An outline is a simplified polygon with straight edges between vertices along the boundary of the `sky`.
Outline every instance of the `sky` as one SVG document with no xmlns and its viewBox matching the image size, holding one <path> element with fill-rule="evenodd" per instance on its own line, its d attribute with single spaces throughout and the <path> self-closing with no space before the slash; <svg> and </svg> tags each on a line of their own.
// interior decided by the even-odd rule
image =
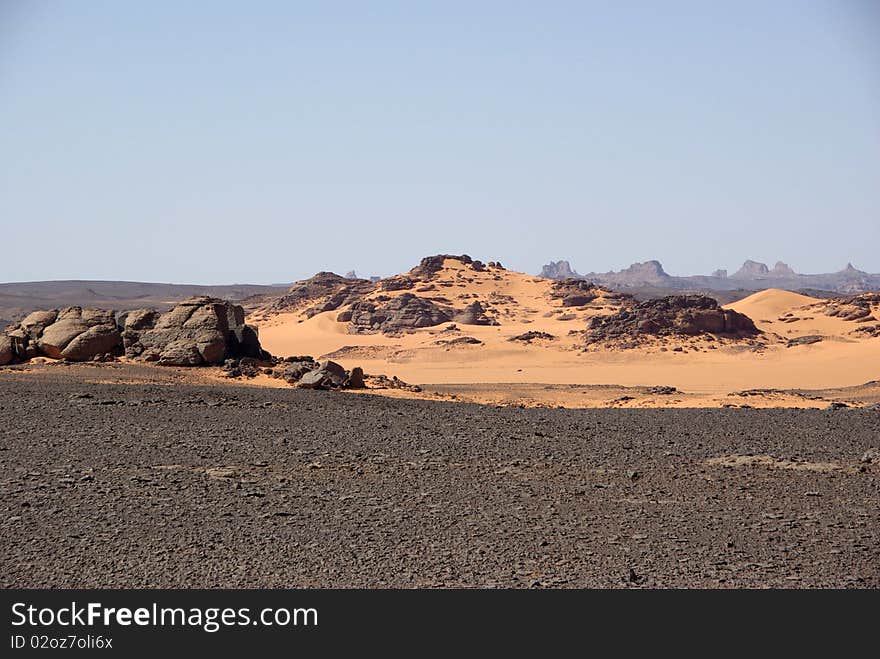
<svg viewBox="0 0 880 659">
<path fill-rule="evenodd" d="M 880 0 L 535 2 L 498 1 L 302 2 L 0 0 L 0 281 L 99 279 L 194 283 L 284 283 L 324 270 L 383 276 L 407 270 L 429 253 L 463 253 L 534 274 L 549 260 L 568 259 L 579 272 L 618 270 L 636 261 L 658 259 L 672 275 L 737 269 L 743 260 L 784 261 L 802 273 L 837 271 L 850 261 L 860 269 L 880 273 Z"/>
</svg>

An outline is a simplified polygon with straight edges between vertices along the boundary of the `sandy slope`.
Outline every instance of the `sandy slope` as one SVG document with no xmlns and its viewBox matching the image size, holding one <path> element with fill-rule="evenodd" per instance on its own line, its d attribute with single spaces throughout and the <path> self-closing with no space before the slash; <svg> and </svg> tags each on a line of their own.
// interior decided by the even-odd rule
<svg viewBox="0 0 880 659">
<path fill-rule="evenodd" d="M 854 323 L 823 315 L 824 301 L 770 288 L 728 306 L 751 317 L 765 334 L 759 350 L 727 341 L 668 339 L 648 347 L 626 350 L 604 349 L 582 350 L 583 338 L 570 332 L 583 330 L 589 316 L 615 311 L 614 301 L 598 300 L 584 308 L 563 308 L 560 300 L 551 297 L 552 282 L 511 271 L 475 273 L 456 261 L 449 260 L 434 279 L 436 289 L 419 295 L 441 296 L 459 308 L 476 299 L 487 304 L 500 326 L 459 325 L 457 331 L 443 331 L 446 326 L 421 329 L 401 336 L 347 334 L 347 324 L 336 322 L 337 311 L 325 312 L 308 319 L 294 312 L 257 320 L 263 345 L 275 355 L 326 355 L 348 368 L 359 364 L 368 372 L 394 374 L 411 383 L 442 385 L 483 383 L 610 384 L 627 386 L 670 385 L 688 392 L 718 395 L 754 388 L 807 389 L 854 386 L 880 378 L 880 339 L 853 337 Z M 532 330 L 551 333 L 556 340 L 537 340 L 529 344 L 508 341 L 510 337 Z M 818 344 L 787 347 L 788 338 L 817 334 L 826 338 Z M 449 345 L 442 342 L 464 336 L 480 340 L 480 345 Z M 786 314 L 799 319 L 788 323 L 779 319 Z"/>
</svg>

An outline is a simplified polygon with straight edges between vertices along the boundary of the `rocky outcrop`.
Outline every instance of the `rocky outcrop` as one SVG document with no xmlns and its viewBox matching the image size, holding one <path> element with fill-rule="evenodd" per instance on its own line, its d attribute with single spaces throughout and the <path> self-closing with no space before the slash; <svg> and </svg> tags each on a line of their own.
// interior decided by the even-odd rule
<svg viewBox="0 0 880 659">
<path fill-rule="evenodd" d="M 268 354 L 262 350 L 255 328 L 245 324 L 243 307 L 214 298 L 201 297 L 188 300 L 160 315 L 150 310 L 136 310 L 122 315 L 120 319 L 123 323 L 122 337 L 126 356 L 133 360 L 155 362 L 161 365 L 190 366 L 222 364 L 228 357 L 266 358 Z"/>
<path fill-rule="evenodd" d="M 451 320 L 450 313 L 432 302 L 409 293 L 404 293 L 394 298 L 380 297 L 370 301 L 359 301 L 338 315 L 337 321 L 350 323 L 350 330 L 354 333 L 396 333 L 407 330 L 438 325 Z"/>
<path fill-rule="evenodd" d="M 308 318 L 320 312 L 336 310 L 360 300 L 363 296 L 375 291 L 376 283 L 367 280 L 345 277 L 329 272 L 320 272 L 310 278 L 293 284 L 285 295 L 281 296 L 272 302 L 268 309 L 275 312 L 300 309 L 307 306 L 305 314 Z"/>
<path fill-rule="evenodd" d="M 41 334 L 36 340 L 36 346 L 39 352 L 49 357 L 74 361 L 93 360 L 96 356 L 117 354 L 122 344 L 121 336 L 112 311 L 72 307 L 59 312 L 54 322 L 43 327 Z"/>
<path fill-rule="evenodd" d="M 715 334 L 737 336 L 751 336 L 759 333 L 752 320 L 746 316 L 735 311 L 721 308 L 715 299 L 703 296 L 694 295 L 690 296 L 672 296 L 646 301 L 611 315 L 593 317 L 588 325 L 588 340 L 592 342 L 623 337 L 683 335 Z"/>
<path fill-rule="evenodd" d="M 13 361 L 23 361 L 41 355 L 57 359 L 80 361 L 112 358 L 121 353 L 122 345 L 121 335 L 112 311 L 74 307 L 59 310 L 34 311 L 20 322 L 6 328 L 3 343 L 8 345 L 11 356 L 6 363 Z"/>
<path fill-rule="evenodd" d="M 878 320 L 872 316 L 872 310 L 876 307 L 880 307 L 880 293 L 865 293 L 856 295 L 833 299 L 825 303 L 825 308 L 824 312 L 826 315 L 839 318 L 843 320 L 861 322 L 868 322 Z"/>
<path fill-rule="evenodd" d="M 289 357 L 279 362 L 269 371 L 272 377 L 282 379 L 288 383 L 299 388 L 327 390 L 332 389 L 360 389 L 365 388 L 365 376 L 361 367 L 355 367 L 348 371 L 339 364 L 335 362 L 327 360 L 318 363 L 312 357 L 301 356 L 299 357 Z"/>
<path fill-rule="evenodd" d="M 555 282 L 550 294 L 553 299 L 562 299 L 562 307 L 577 307 L 584 306 L 600 298 L 625 304 L 632 303 L 633 299 L 631 295 L 615 292 L 596 285 L 589 281 L 573 279 L 568 279 Z"/>
<path fill-rule="evenodd" d="M 446 260 L 455 260 L 470 267 L 474 271 L 480 272 L 486 270 L 486 265 L 477 260 L 473 260 L 470 256 L 466 255 L 437 254 L 439 255 L 428 256 L 422 259 L 419 265 L 412 269 L 409 274 L 414 277 L 419 278 L 429 278 L 434 274 L 442 269 Z M 503 269 L 499 263 L 492 262 L 492 267 Z"/>
<path fill-rule="evenodd" d="M 396 275 L 381 281 L 381 289 L 388 292 L 403 290 L 409 290 L 414 288 L 419 282 L 419 280 L 407 275 Z"/>
<path fill-rule="evenodd" d="M 116 312 L 109 310 L 72 307 L 61 310 L 37 311 L 28 315 L 18 324 L 8 327 L 0 344 L 0 355 L 11 361 L 22 361 L 39 355 L 73 361 L 104 360 L 123 355 L 133 360 L 157 362 L 161 364 L 187 366 L 223 363 L 227 357 L 267 358 L 268 354 L 260 346 L 256 330 L 244 323 L 243 307 L 209 297 L 199 297 L 185 301 L 163 314 L 150 309 Z M 7 345 L 12 358 L 6 357 Z"/>
</svg>

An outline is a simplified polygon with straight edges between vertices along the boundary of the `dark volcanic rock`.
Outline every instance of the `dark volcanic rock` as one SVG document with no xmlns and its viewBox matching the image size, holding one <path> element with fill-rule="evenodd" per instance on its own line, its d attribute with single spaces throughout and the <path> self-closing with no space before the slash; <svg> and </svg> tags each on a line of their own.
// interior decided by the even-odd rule
<svg viewBox="0 0 880 659">
<path fill-rule="evenodd" d="M 37 374 L 11 371 L 0 374 L 0 410 L 5 508 L 0 569 L 4 588 L 314 588 L 530 588 L 538 577 L 544 585 L 562 588 L 618 588 L 631 566 L 647 588 L 880 588 L 876 537 L 880 526 L 877 491 L 880 415 L 874 410 L 716 409 L 525 409 L 362 395 L 329 395 L 315 391 L 181 382 L 173 373 L 133 363 L 106 368 L 107 374 L 149 384 L 83 382 L 96 374 L 92 366 L 35 366 Z M 809 465 L 841 464 L 837 471 L 774 468 L 759 464 L 713 465 L 715 457 L 763 455 Z"/>
<path fill-rule="evenodd" d="M 556 299 L 562 299 L 562 307 L 577 307 L 586 305 L 600 297 L 625 304 L 629 304 L 634 301 L 631 295 L 608 290 L 589 281 L 576 279 L 564 279 L 554 283 L 550 296 Z"/>
<path fill-rule="evenodd" d="M 310 357 L 297 358 L 295 361 L 287 361 L 275 368 L 273 372 L 274 377 L 280 378 L 291 384 L 295 384 L 307 373 L 318 369 L 319 365 L 315 360 Z"/>
<path fill-rule="evenodd" d="M 745 336 L 755 335 L 759 332 L 750 318 L 733 310 L 722 309 L 714 299 L 697 295 L 687 296 L 672 296 L 646 301 L 611 315 L 594 317 L 589 324 L 590 341 L 594 341 L 628 336 L 635 337 L 642 335 L 682 335 L 719 334 Z"/>
<path fill-rule="evenodd" d="M 873 305 L 880 305 L 880 293 L 863 293 L 861 294 L 838 298 L 833 299 L 828 301 L 825 311 L 826 315 L 839 318 L 843 320 L 851 321 L 868 322 L 875 319 L 871 316 Z"/>
<path fill-rule="evenodd" d="M 410 329 L 433 326 L 450 321 L 451 317 L 448 311 L 429 301 L 409 293 L 405 293 L 397 297 L 378 301 L 363 301 L 353 304 L 350 309 L 342 312 L 338 318 L 340 322 L 350 321 L 353 333 L 398 332 Z"/>
<path fill-rule="evenodd" d="M 822 341 L 823 337 L 819 335 L 806 335 L 792 338 L 788 340 L 787 347 L 790 347 L 798 345 L 807 345 L 817 343 Z"/>
<path fill-rule="evenodd" d="M 463 264 L 470 266 L 471 269 L 477 272 L 485 271 L 486 267 L 481 261 L 473 260 L 470 256 L 466 255 L 440 254 L 426 257 L 421 260 L 420 264 L 410 271 L 410 276 L 418 278 L 429 278 L 434 274 L 442 269 L 446 259 L 459 261 Z M 500 263 L 491 262 L 492 267 L 503 269 Z"/>
<path fill-rule="evenodd" d="M 549 333 L 540 331 L 529 331 L 522 334 L 510 337 L 507 341 L 520 341 L 529 343 L 533 340 L 539 339 L 540 340 L 555 340 L 555 336 Z"/>
<path fill-rule="evenodd" d="M 335 362 L 328 360 L 320 363 L 319 368 L 304 374 L 298 381 L 296 386 L 300 388 L 311 389 L 322 389 L 339 388 L 348 380 L 349 375 L 342 366 Z"/>
<path fill-rule="evenodd" d="M 349 373 L 347 379 L 343 384 L 344 388 L 355 389 L 362 389 L 366 387 L 364 379 L 364 373 L 362 367 L 353 367 Z"/>
<path fill-rule="evenodd" d="M 414 288 L 418 281 L 418 280 L 406 275 L 397 275 L 381 281 L 381 288 L 385 291 L 389 291 L 408 290 Z"/>
<path fill-rule="evenodd" d="M 463 336 L 452 339 L 435 341 L 435 344 L 440 345 L 454 346 L 457 345 L 483 345 L 482 341 L 473 337 L 467 336 Z"/>
</svg>

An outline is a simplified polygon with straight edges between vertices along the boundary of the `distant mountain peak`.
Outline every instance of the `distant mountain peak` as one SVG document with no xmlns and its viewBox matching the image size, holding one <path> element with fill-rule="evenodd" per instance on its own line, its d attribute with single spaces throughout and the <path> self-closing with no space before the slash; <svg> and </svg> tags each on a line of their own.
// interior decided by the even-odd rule
<svg viewBox="0 0 880 659">
<path fill-rule="evenodd" d="M 769 269 L 767 265 L 763 263 L 750 260 L 746 260 L 738 271 L 731 278 L 753 279 L 751 278 L 762 277 L 769 275 Z"/>
<path fill-rule="evenodd" d="M 560 260 L 555 262 L 551 261 L 550 263 L 543 266 L 541 271 L 540 276 L 545 278 L 557 280 L 569 279 L 573 278 L 576 279 L 582 277 L 571 266 L 568 260 Z"/>
<path fill-rule="evenodd" d="M 781 261 L 777 261 L 773 268 L 770 272 L 771 275 L 776 276 L 793 276 L 797 274 L 789 265 Z"/>
<path fill-rule="evenodd" d="M 650 260 L 633 264 L 619 271 L 601 272 L 591 271 L 584 275 L 580 275 L 572 269 L 568 261 L 551 262 L 543 268 L 541 276 L 553 279 L 585 279 L 597 284 L 618 290 L 643 289 L 702 291 L 709 290 L 726 291 L 740 289 L 758 290 L 769 286 L 791 290 L 812 289 L 818 291 L 831 291 L 849 294 L 859 292 L 880 291 L 880 273 L 872 274 L 857 269 L 849 262 L 843 270 L 829 273 L 807 274 L 798 273 L 784 261 L 776 261 L 772 268 L 761 262 L 747 259 L 734 274 L 729 275 L 727 270 L 719 269 L 708 275 L 676 276 L 667 274 L 659 260 Z"/>
<path fill-rule="evenodd" d="M 661 263 L 656 260 L 649 260 L 647 261 L 634 263 L 627 268 L 621 271 L 621 274 L 641 275 L 656 278 L 664 278 L 669 276 L 665 271 Z"/>
</svg>

